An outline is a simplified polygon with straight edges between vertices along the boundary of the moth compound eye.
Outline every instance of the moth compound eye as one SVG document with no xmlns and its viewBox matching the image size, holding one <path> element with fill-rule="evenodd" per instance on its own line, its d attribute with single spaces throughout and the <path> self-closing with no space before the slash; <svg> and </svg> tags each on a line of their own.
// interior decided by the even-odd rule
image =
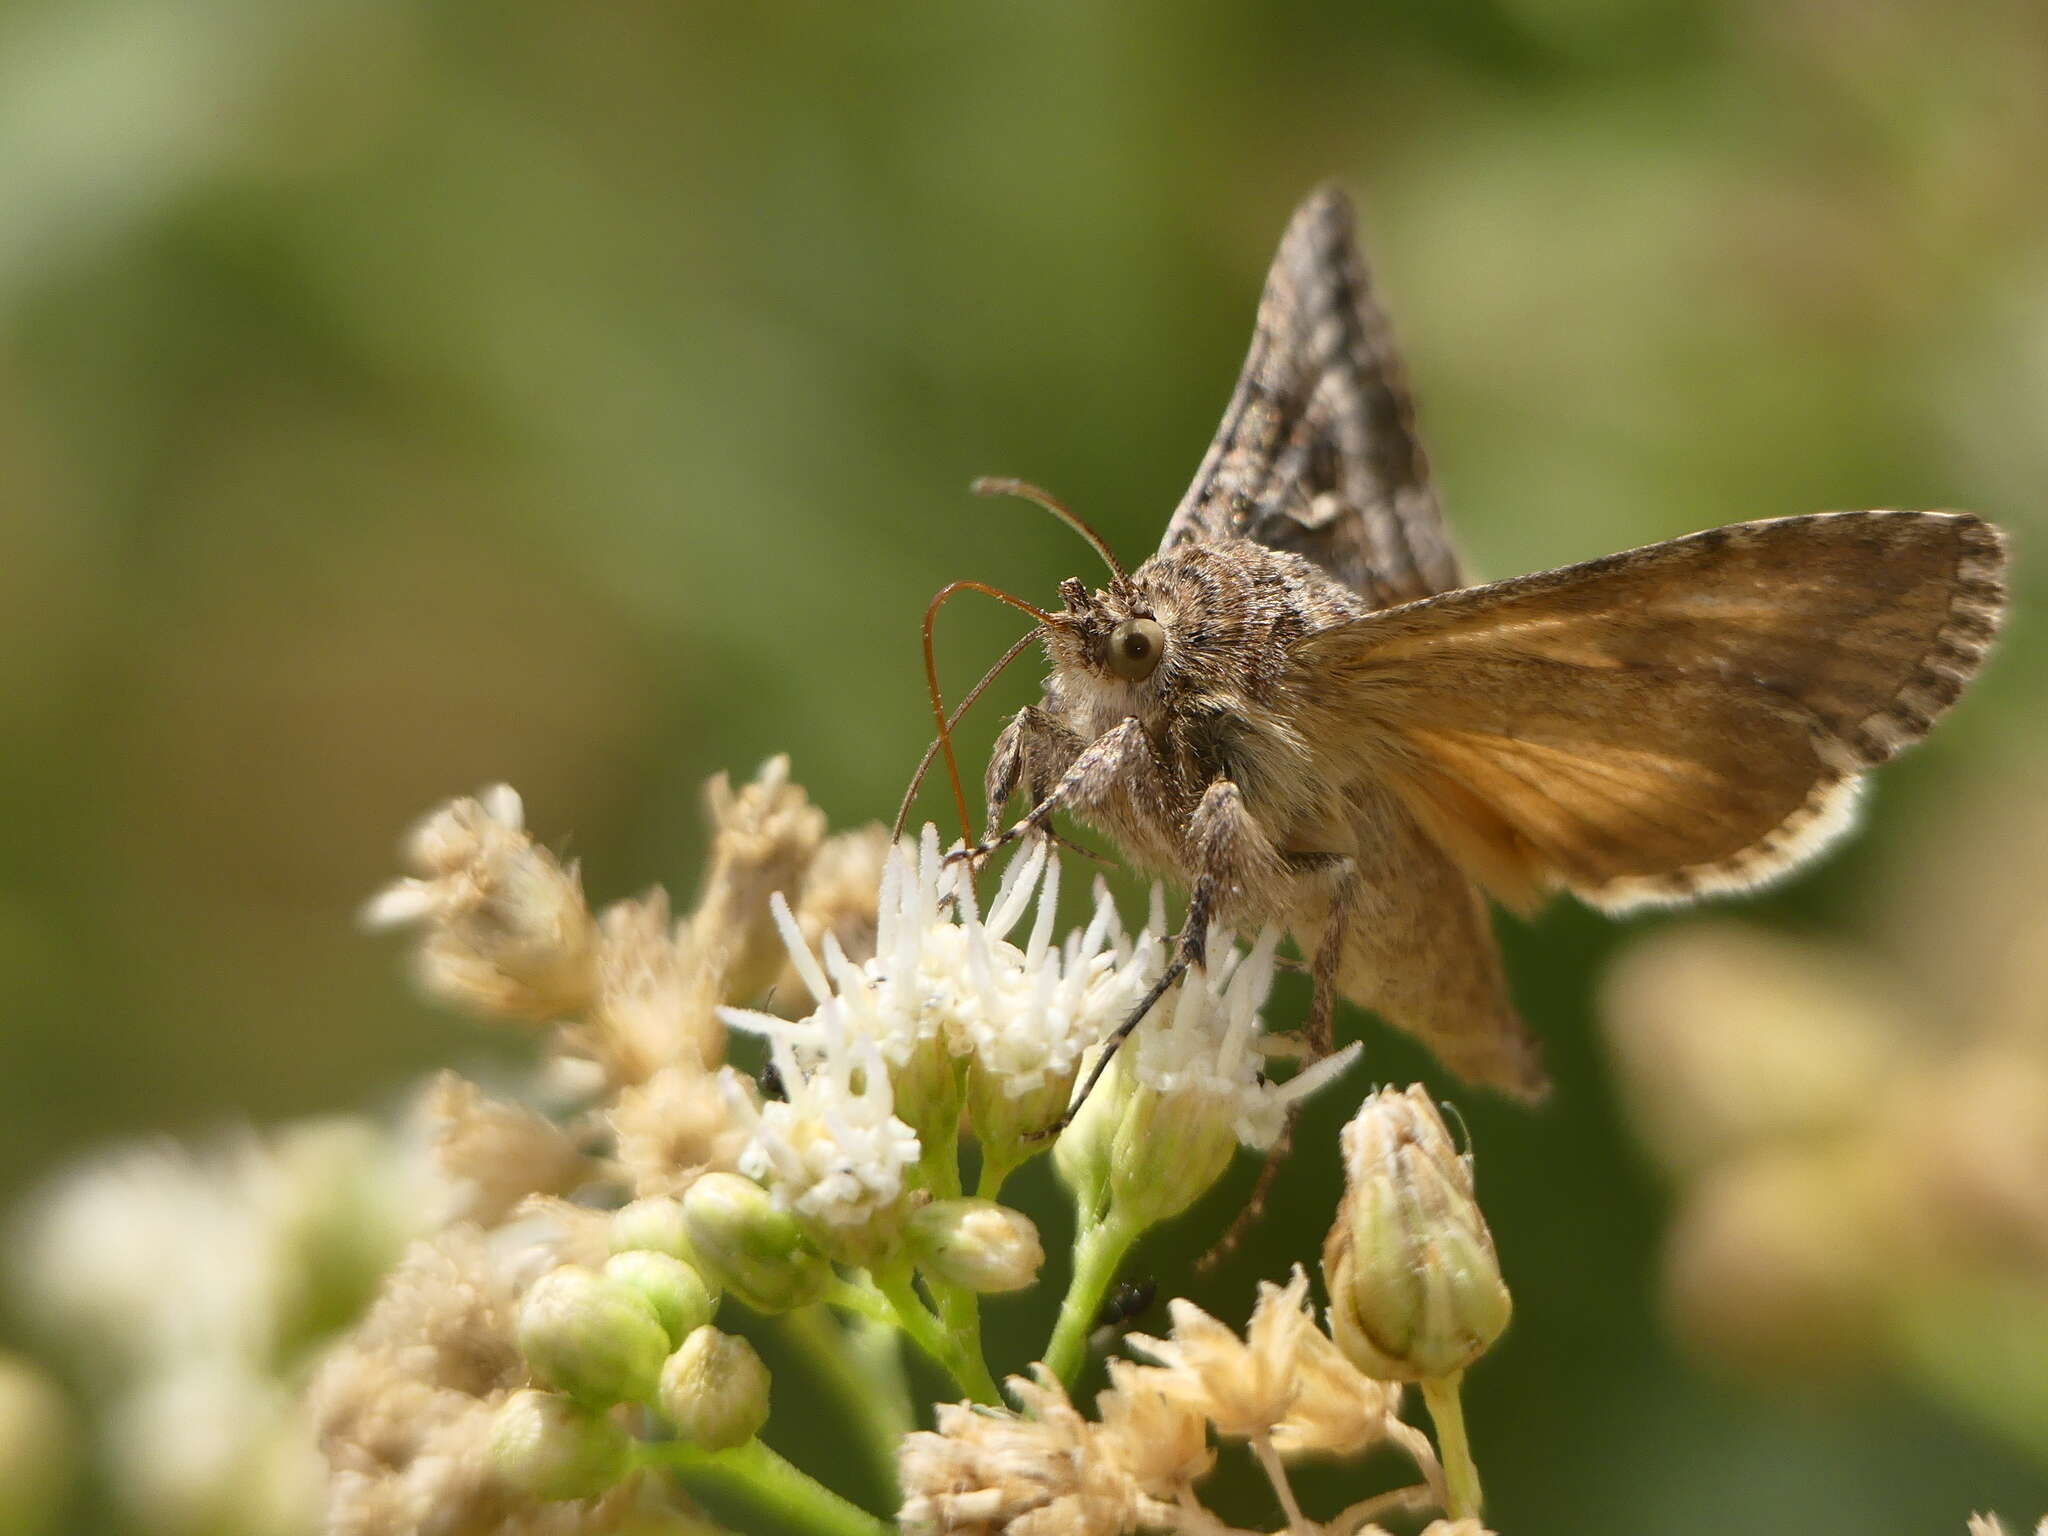
<svg viewBox="0 0 2048 1536">
<path fill-rule="evenodd" d="M 1149 676 L 1158 664 L 1164 648 L 1164 629 L 1152 618 L 1140 617 L 1126 620 L 1116 626 L 1109 639 L 1108 660 L 1112 671 L 1121 678 L 1135 682 Z"/>
</svg>

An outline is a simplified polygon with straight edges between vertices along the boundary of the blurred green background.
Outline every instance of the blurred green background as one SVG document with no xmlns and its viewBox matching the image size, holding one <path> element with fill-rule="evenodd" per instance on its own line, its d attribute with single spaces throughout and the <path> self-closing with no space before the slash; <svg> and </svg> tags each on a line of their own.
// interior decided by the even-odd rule
<svg viewBox="0 0 2048 1536">
<path fill-rule="evenodd" d="M 1354 190 L 1457 533 L 1476 572 L 1506 576 L 1728 521 L 1841 507 L 1964 506 L 2007 524 L 2018 549 L 2018 612 L 1989 677 L 1927 748 L 1884 774 L 1862 839 L 1749 914 L 1803 934 L 1858 930 L 1878 888 L 1913 876 L 1912 829 L 2039 748 L 2048 684 L 2033 595 L 2048 455 L 2048 15 L 2037 0 L 1368 0 L 1364 3 L 533 4 L 525 0 L 15 0 L 0 22 L 0 1179 L 8 1197 L 102 1138 L 379 1104 L 425 1068 L 487 1058 L 495 1040 L 410 998 L 392 947 L 358 935 L 352 911 L 392 871 L 397 833 L 432 803 L 499 778 L 520 786 L 536 829 L 581 856 L 595 901 L 694 877 L 700 780 L 780 750 L 840 826 L 889 814 L 927 733 L 917 620 L 939 584 L 974 575 L 1043 603 L 1093 556 L 1048 517 L 964 494 L 977 473 L 1024 474 L 1071 500 L 1132 561 L 1149 549 L 1207 441 L 1240 360 L 1263 267 L 1292 203 L 1326 176 Z M 1971 1507 L 2040 1513 L 2048 1468 L 1903 1387 L 1760 1391 L 1691 1362 L 1658 1325 L 1655 1276 L 1667 1197 L 1615 1111 L 1591 1002 L 1601 962 L 1629 930 L 1562 908 L 1508 937 L 1518 994 L 1547 1042 L 1560 1089 L 1543 1112 L 1467 1104 L 1518 1323 L 1467 1393 L 1495 1523 L 1510 1533 L 1957 1530 Z M 1236 1320 L 1275 1253 L 1311 1255 L 1337 1188 L 1333 1137 L 1357 1082 L 1307 1119 L 1275 1213 L 1251 1250 L 1197 1281 L 1169 1240 L 1140 1263 Z M 1016 614 L 957 603 L 941 628 L 953 696 L 1017 630 Z M 1033 680 L 1020 666 L 964 736 L 975 762 Z M 1371 1075 L 1398 1078 L 1421 1064 L 1375 1031 Z"/>
</svg>

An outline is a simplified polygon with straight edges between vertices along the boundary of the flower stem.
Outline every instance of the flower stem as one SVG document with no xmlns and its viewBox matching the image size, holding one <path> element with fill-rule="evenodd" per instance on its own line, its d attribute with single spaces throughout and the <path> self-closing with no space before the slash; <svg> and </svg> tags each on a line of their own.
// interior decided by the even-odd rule
<svg viewBox="0 0 2048 1536">
<path fill-rule="evenodd" d="M 893 1536 L 893 1527 L 823 1486 L 757 1439 L 742 1446 L 715 1453 L 677 1440 L 642 1446 L 641 1460 L 673 1470 L 691 1487 L 737 1493 L 784 1522 L 821 1536 Z"/>
<path fill-rule="evenodd" d="M 888 1299 L 869 1281 L 857 1282 L 836 1277 L 828 1287 L 822 1300 L 824 1305 L 840 1308 L 858 1317 L 894 1328 L 900 1326 L 895 1311 Z"/>
<path fill-rule="evenodd" d="M 1460 1395 L 1462 1372 L 1452 1372 L 1444 1377 L 1424 1379 L 1421 1384 L 1424 1399 L 1436 1428 L 1446 1484 L 1446 1514 L 1453 1520 L 1478 1517 L 1483 1503 L 1478 1473 L 1469 1448 Z"/>
<path fill-rule="evenodd" d="M 1287 1521 L 1290 1536 L 1309 1536 L 1316 1528 L 1308 1522 L 1302 1512 L 1281 1459 L 1271 1442 L 1270 1435 L 1262 1433 L 1252 1438 L 1251 1443 L 1255 1456 L 1273 1488 Z"/>
<path fill-rule="evenodd" d="M 948 1372 L 962 1391 L 978 1402 L 1000 1404 L 1001 1396 L 980 1352 L 978 1337 L 950 1331 L 916 1293 L 908 1267 L 887 1266 L 872 1273 L 873 1285 L 890 1304 L 898 1324 L 916 1345 Z"/>
<path fill-rule="evenodd" d="M 1113 1207 L 1103 1220 L 1084 1227 L 1075 1242 L 1073 1274 L 1043 1360 L 1065 1386 L 1071 1387 L 1083 1362 L 1087 1340 L 1116 1272 L 1143 1228 L 1125 1219 Z"/>
<path fill-rule="evenodd" d="M 1323 1526 L 1330 1536 L 1350 1536 L 1389 1513 L 1418 1513 L 1433 1507 L 1441 1507 L 1437 1492 L 1426 1483 L 1401 1488 L 1367 1498 L 1348 1507 Z"/>
<path fill-rule="evenodd" d="M 935 1280 L 931 1275 L 925 1274 L 924 1282 L 941 1322 L 960 1348 L 985 1364 L 985 1356 L 976 1294 L 964 1287 Z"/>
<path fill-rule="evenodd" d="M 959 1165 L 957 1142 L 935 1142 L 925 1145 L 919 1164 L 920 1176 L 924 1185 L 935 1197 L 943 1199 L 958 1198 L 963 1193 Z"/>
<path fill-rule="evenodd" d="M 897 1453 L 903 1436 L 915 1428 L 914 1410 L 902 1367 L 898 1335 L 893 1326 L 861 1316 L 842 1326 L 822 1304 L 783 1313 L 779 1319 L 784 1332 L 839 1402 L 843 1417 L 867 1444 L 873 1462 L 889 1485 L 894 1486 Z"/>
<path fill-rule="evenodd" d="M 1028 1159 L 1029 1152 L 1024 1150 L 1004 1152 L 984 1145 L 982 1151 L 982 1161 L 978 1172 L 976 1194 L 979 1199 L 996 1200 L 1009 1176 Z"/>
</svg>

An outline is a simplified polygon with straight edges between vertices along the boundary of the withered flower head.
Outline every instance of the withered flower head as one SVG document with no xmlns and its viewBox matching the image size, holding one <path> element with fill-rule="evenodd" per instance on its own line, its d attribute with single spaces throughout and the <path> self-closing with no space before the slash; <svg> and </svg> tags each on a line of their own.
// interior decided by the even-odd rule
<svg viewBox="0 0 2048 1536">
<path fill-rule="evenodd" d="M 764 763 L 754 779 L 735 790 L 723 772 L 705 785 L 705 803 L 714 834 L 705 884 L 688 926 L 698 961 L 721 976 L 721 994 L 730 999 L 754 998 L 767 990 L 783 967 L 782 945 L 769 911 L 769 897 L 780 892 L 787 898 L 798 892 L 825 838 L 825 817 L 790 778 L 788 757 L 780 754 Z"/>
<path fill-rule="evenodd" d="M 488 1097 L 477 1085 L 453 1071 L 444 1071 L 430 1084 L 422 1108 L 430 1129 L 434 1159 L 454 1188 L 458 1218 L 494 1225 L 530 1196 L 568 1194 L 593 1171 L 570 1137 L 553 1121 L 526 1105 Z"/>
<path fill-rule="evenodd" d="M 621 1090 L 606 1116 L 615 1138 L 614 1154 L 625 1182 L 636 1196 L 682 1195 L 703 1173 L 733 1168 L 749 1137 L 746 1126 L 735 1116 L 732 1099 L 717 1077 L 690 1066 L 663 1067 L 646 1081 Z"/>
<path fill-rule="evenodd" d="M 614 903 L 601 915 L 597 991 L 588 1021 L 569 1036 L 566 1046 L 596 1062 L 611 1084 L 638 1085 L 665 1068 L 715 1069 L 725 1058 L 725 1031 L 715 1009 L 723 999 L 721 973 L 703 959 L 685 925 L 671 921 L 667 893 L 656 889 L 642 898 Z"/>
<path fill-rule="evenodd" d="M 1169 1304 L 1174 1330 L 1167 1340 L 1132 1333 L 1127 1344 L 1164 1367 L 1144 1373 L 1143 1382 L 1207 1418 L 1224 1437 L 1263 1438 L 1291 1414 L 1304 1385 L 1300 1364 L 1311 1336 L 1319 1337 L 1307 1299 L 1307 1275 L 1298 1267 L 1284 1289 L 1264 1281 L 1244 1338 L 1187 1300 L 1176 1298 Z"/>
<path fill-rule="evenodd" d="M 1099 1440 L 1094 1428 L 1074 1409 L 1054 1376 L 1038 1365 L 1035 1382 L 1013 1377 L 1007 1384 L 1024 1413 L 1015 1415 L 959 1403 L 938 1406 L 937 1431 L 906 1435 L 899 1459 L 899 1479 L 906 1498 L 897 1518 L 906 1536 L 1115 1536 L 1131 1528 L 1139 1500 L 1136 1485 Z"/>
<path fill-rule="evenodd" d="M 1176 1501 L 1213 1467 L 1217 1455 L 1209 1442 L 1207 1416 L 1187 1401 L 1167 1394 L 1155 1380 L 1159 1369 L 1140 1366 L 1119 1358 L 1107 1363 L 1112 1388 L 1097 1395 L 1097 1440 L 1104 1452 L 1133 1479 L 1144 1493 L 1165 1502 Z"/>
<path fill-rule="evenodd" d="M 420 922 L 428 930 L 419 961 L 422 983 L 435 994 L 478 1012 L 544 1023 L 576 1015 L 590 1003 L 596 984 L 596 928 L 573 867 L 565 868 L 524 830 L 523 806 L 515 790 L 499 784 L 477 798 L 458 799 L 429 816 L 410 836 L 406 853 L 420 876 L 401 880 L 378 895 L 364 908 L 364 921 L 375 928 Z"/>
</svg>

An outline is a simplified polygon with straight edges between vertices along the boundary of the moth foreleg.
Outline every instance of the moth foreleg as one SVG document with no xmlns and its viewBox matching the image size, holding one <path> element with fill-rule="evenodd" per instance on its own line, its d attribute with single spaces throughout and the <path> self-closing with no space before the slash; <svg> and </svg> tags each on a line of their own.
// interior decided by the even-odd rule
<svg viewBox="0 0 2048 1536">
<path fill-rule="evenodd" d="M 1207 940 L 1219 900 L 1229 897 L 1261 899 L 1271 881 L 1285 877 L 1287 861 L 1249 811 L 1238 785 L 1220 777 L 1209 785 L 1190 820 L 1185 838 L 1193 874 L 1188 911 L 1169 964 L 1135 1008 L 1106 1040 L 1089 1076 L 1060 1121 L 1043 1133 L 1049 1135 L 1064 1127 L 1092 1091 L 1119 1047 L 1191 966 L 1206 967 Z M 1135 719 L 1116 729 L 1141 729 Z"/>
<path fill-rule="evenodd" d="M 985 839 L 994 839 L 1004 808 L 1021 789 L 1034 806 L 1045 798 L 1085 747 L 1079 736 L 1044 708 L 1031 705 L 1019 711 L 998 737 L 985 774 L 986 814 Z"/>
<path fill-rule="evenodd" d="M 1127 793 L 1143 802 L 1159 803 L 1165 791 L 1165 775 L 1140 721 L 1130 717 L 1075 752 L 1049 790 L 1032 789 L 1033 803 L 1023 818 L 958 855 L 979 862 L 1010 843 L 1030 833 L 1044 831 L 1053 814 L 1062 809 L 1085 812 L 1105 806 L 1116 794 Z M 991 826 L 1020 779 L 1062 751 L 1059 737 L 1079 744 L 1072 732 L 1044 712 L 1026 709 L 1007 727 L 989 771 Z"/>
</svg>

